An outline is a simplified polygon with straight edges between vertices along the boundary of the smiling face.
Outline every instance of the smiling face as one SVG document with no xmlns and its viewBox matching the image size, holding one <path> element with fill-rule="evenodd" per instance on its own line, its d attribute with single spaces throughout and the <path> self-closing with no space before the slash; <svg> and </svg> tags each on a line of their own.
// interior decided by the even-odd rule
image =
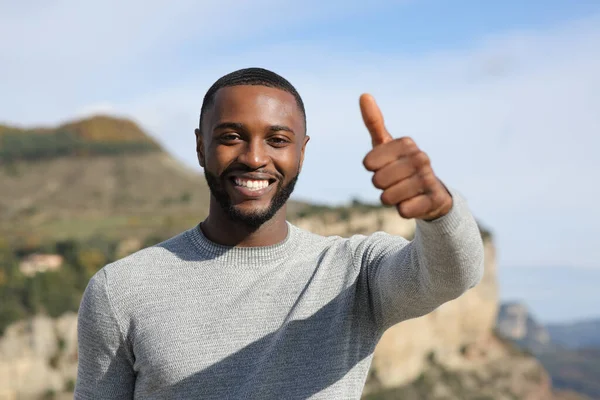
<svg viewBox="0 0 600 400">
<path fill-rule="evenodd" d="M 211 213 L 213 199 L 231 220 L 256 228 L 268 221 L 284 206 L 293 190 L 303 162 L 305 146 L 309 139 L 305 134 L 304 118 L 292 94 L 279 89 L 256 85 L 241 85 L 221 88 L 216 92 L 213 105 L 204 114 L 201 130 L 196 130 L 198 157 L 211 191 Z"/>
</svg>

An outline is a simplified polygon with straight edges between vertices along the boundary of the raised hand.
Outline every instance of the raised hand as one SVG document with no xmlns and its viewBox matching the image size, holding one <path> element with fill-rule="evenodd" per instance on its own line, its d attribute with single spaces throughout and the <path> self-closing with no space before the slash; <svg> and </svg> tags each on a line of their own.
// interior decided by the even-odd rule
<svg viewBox="0 0 600 400">
<path fill-rule="evenodd" d="M 448 213 L 452 206 L 452 197 L 446 188 L 434 173 L 428 155 L 418 148 L 414 141 L 410 137 L 393 138 L 385 127 L 383 116 L 373 97 L 367 93 L 360 96 L 360 108 L 364 122 L 371 136 L 373 148 L 366 156 L 363 161 L 365 168 L 374 173 L 372 180 L 375 187 L 382 190 L 381 199 L 382 203 L 389 206 L 396 206 L 401 217 L 420 219 L 430 221 L 440 217 Z"/>
</svg>

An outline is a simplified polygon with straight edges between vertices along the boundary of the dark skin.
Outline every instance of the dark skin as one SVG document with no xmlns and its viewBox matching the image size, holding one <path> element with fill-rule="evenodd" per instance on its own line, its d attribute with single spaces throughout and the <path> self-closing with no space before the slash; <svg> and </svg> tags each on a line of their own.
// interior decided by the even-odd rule
<svg viewBox="0 0 600 400">
<path fill-rule="evenodd" d="M 304 158 L 305 148 L 310 138 L 306 134 L 302 115 L 293 96 L 282 90 L 261 86 L 234 86 L 220 89 L 215 95 L 214 104 L 205 115 L 201 131 L 196 129 L 197 152 L 200 165 L 216 176 L 224 176 L 224 183 L 229 175 L 269 179 L 270 184 L 263 194 L 254 197 L 238 190 L 233 183 L 222 185 L 232 199 L 232 205 L 241 213 L 251 213 L 267 209 L 274 196 L 278 184 L 286 185 L 300 172 Z M 384 205 L 395 206 L 402 217 L 431 221 L 446 215 L 452 207 L 452 197 L 433 171 L 428 156 L 420 150 L 411 138 L 405 137 L 394 139 L 385 128 L 382 114 L 372 96 L 364 93 L 360 98 L 360 108 L 364 123 L 371 135 L 373 148 L 363 160 L 364 167 L 373 173 L 372 181 L 375 187 L 382 190 L 381 200 Z M 267 246 L 279 243 L 287 237 L 286 206 L 281 207 L 272 218 L 257 228 L 251 228 L 233 220 L 229 216 L 211 195 L 209 215 L 202 225 L 203 232 L 211 241 L 228 246 Z M 261 174 L 253 175 L 250 171 L 256 171 Z"/>
<path fill-rule="evenodd" d="M 232 200 L 233 205 L 242 213 L 250 213 L 267 209 L 274 196 L 277 184 L 287 185 L 301 170 L 306 145 L 309 139 L 305 131 L 304 120 L 293 95 L 282 90 L 261 86 L 244 86 L 223 87 L 216 93 L 213 105 L 205 115 L 201 131 L 196 129 L 197 151 L 200 166 L 220 177 L 224 171 L 231 170 L 233 175 L 253 176 L 245 171 L 260 171 L 271 183 L 268 192 L 258 198 L 249 198 L 236 191 L 233 184 L 225 184 L 224 187 Z M 269 220 L 255 230 L 232 220 L 211 195 L 209 215 L 202 225 L 203 233 L 214 242 L 229 246 L 265 246 L 277 244 L 287 237 L 286 210 L 285 205 Z"/>
<path fill-rule="evenodd" d="M 381 201 L 384 205 L 395 206 L 402 217 L 432 221 L 445 215 L 451 210 L 453 202 L 450 193 L 434 173 L 429 157 L 418 147 L 413 139 L 409 137 L 393 138 L 384 125 L 384 118 L 373 97 L 368 94 L 362 94 L 359 101 L 363 120 L 371 136 L 373 148 L 366 156 L 363 161 L 365 168 L 374 173 L 372 180 L 375 187 L 382 190 Z"/>
</svg>

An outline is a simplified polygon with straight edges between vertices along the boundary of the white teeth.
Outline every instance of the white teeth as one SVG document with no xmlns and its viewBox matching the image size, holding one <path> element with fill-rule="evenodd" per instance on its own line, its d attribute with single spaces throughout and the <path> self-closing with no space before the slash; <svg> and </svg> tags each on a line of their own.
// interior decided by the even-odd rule
<svg viewBox="0 0 600 400">
<path fill-rule="evenodd" d="M 248 180 L 237 178 L 235 180 L 235 184 L 239 186 L 242 186 L 248 188 L 252 190 L 260 190 L 266 188 L 269 184 L 268 180 Z"/>
</svg>

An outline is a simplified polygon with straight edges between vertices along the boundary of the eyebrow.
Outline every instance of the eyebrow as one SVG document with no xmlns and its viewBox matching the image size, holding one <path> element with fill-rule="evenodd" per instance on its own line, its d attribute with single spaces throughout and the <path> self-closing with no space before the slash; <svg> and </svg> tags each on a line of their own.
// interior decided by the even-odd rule
<svg viewBox="0 0 600 400">
<path fill-rule="evenodd" d="M 291 132 L 289 133 L 295 134 L 295 133 L 290 127 L 283 125 L 273 125 L 268 129 L 272 132 L 283 131 Z"/>
<path fill-rule="evenodd" d="M 243 124 L 239 123 L 229 122 L 224 122 L 219 124 L 214 127 L 214 131 L 215 131 L 223 129 L 228 129 L 243 130 L 244 128 Z"/>
<path fill-rule="evenodd" d="M 241 123 L 231 122 L 222 122 L 215 126 L 214 131 L 225 129 L 246 130 L 245 126 Z M 268 130 L 272 132 L 284 131 L 289 132 L 295 135 L 295 132 L 290 127 L 283 125 L 271 125 Z"/>
</svg>

